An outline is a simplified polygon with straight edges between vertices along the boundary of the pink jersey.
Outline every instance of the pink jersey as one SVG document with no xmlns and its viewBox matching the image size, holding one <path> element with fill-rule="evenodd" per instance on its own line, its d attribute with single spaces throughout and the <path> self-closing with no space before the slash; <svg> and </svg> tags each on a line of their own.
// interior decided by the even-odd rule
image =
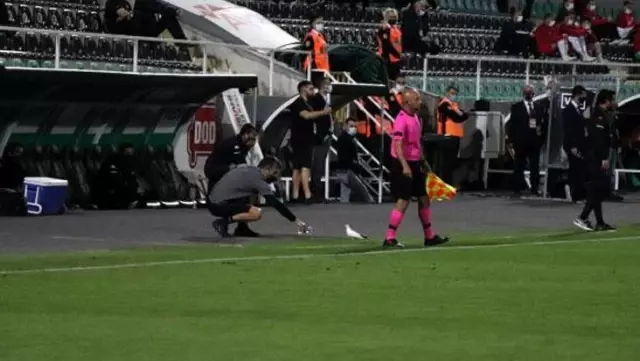
<svg viewBox="0 0 640 361">
<path fill-rule="evenodd" d="M 422 157 L 422 129 L 421 122 L 417 115 L 409 115 L 403 109 L 397 116 L 394 122 L 393 131 L 391 153 L 392 157 L 397 159 L 398 157 L 395 150 L 395 145 L 397 141 L 402 141 L 404 157 L 408 161 L 420 161 Z"/>
</svg>

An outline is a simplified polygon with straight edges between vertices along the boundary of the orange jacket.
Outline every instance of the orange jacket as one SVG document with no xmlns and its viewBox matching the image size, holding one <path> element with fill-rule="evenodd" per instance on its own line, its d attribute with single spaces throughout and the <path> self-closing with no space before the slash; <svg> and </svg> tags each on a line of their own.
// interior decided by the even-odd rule
<svg viewBox="0 0 640 361">
<path fill-rule="evenodd" d="M 322 34 L 314 29 L 312 29 L 305 35 L 304 44 L 305 49 L 310 50 L 312 53 L 306 57 L 303 68 L 305 72 L 311 65 L 311 69 L 316 69 L 323 70 L 328 72 L 330 70 L 328 52 L 326 40 Z"/>
<path fill-rule="evenodd" d="M 440 111 L 440 106 L 444 104 L 449 104 L 449 109 L 455 111 L 459 110 L 459 105 L 455 102 L 453 102 L 446 98 L 443 98 L 440 102 L 438 106 L 437 117 L 437 134 L 461 138 L 464 137 L 464 123 L 455 122 Z"/>
<path fill-rule="evenodd" d="M 402 46 L 402 33 L 399 27 L 395 25 L 391 25 L 387 23 L 383 23 L 379 28 L 376 35 L 377 45 L 377 54 L 391 63 L 396 63 L 400 61 L 403 49 Z"/>
</svg>

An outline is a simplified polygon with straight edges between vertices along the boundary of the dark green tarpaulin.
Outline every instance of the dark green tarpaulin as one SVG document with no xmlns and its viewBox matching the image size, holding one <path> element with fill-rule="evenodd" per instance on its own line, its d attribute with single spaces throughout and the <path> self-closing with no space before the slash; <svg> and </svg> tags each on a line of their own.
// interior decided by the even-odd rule
<svg viewBox="0 0 640 361">
<path fill-rule="evenodd" d="M 349 72 L 352 78 L 359 83 L 377 84 L 388 85 L 388 78 L 384 62 L 376 53 L 366 47 L 355 45 L 331 45 L 328 50 L 330 63 L 332 72 Z M 296 69 L 302 69 L 302 65 L 304 60 L 304 56 L 290 53 L 278 53 L 275 58 L 284 62 Z M 295 48 L 301 50 L 303 46 L 299 46 Z"/>
<path fill-rule="evenodd" d="M 384 61 L 374 52 L 366 47 L 355 45 L 335 45 L 328 48 L 329 58 L 331 67 L 331 71 L 344 72 L 349 72 L 352 78 L 359 83 L 379 84 L 388 85 L 388 78 Z"/>
</svg>

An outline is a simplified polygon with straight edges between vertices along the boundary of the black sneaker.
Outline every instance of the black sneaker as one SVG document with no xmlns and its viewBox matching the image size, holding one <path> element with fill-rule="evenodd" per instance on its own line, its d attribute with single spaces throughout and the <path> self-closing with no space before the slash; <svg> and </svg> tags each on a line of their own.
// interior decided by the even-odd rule
<svg viewBox="0 0 640 361">
<path fill-rule="evenodd" d="M 600 223 L 602 224 L 597 224 L 595 228 L 595 231 L 604 232 L 615 232 L 617 229 L 614 227 L 605 223 Z"/>
<path fill-rule="evenodd" d="M 227 219 L 221 218 L 219 219 L 213 220 L 212 225 L 214 229 L 219 235 L 221 237 L 225 238 L 230 237 L 229 233 L 228 232 L 229 221 Z"/>
<path fill-rule="evenodd" d="M 396 239 L 385 239 L 383 242 L 382 246 L 385 248 L 404 248 L 405 246 L 404 244 L 400 242 Z"/>
<path fill-rule="evenodd" d="M 425 238 L 424 242 L 424 246 L 427 247 L 437 246 L 448 242 L 450 238 L 444 237 L 444 238 L 438 235 L 435 235 L 432 239 Z"/>
<path fill-rule="evenodd" d="M 593 226 L 589 220 L 585 220 L 578 218 L 574 220 L 573 224 L 577 227 L 583 230 L 588 231 L 594 231 L 594 227 Z"/>
<path fill-rule="evenodd" d="M 250 229 L 246 223 L 238 223 L 238 224 L 234 232 L 235 237 L 254 238 L 261 236 L 256 232 Z"/>
</svg>

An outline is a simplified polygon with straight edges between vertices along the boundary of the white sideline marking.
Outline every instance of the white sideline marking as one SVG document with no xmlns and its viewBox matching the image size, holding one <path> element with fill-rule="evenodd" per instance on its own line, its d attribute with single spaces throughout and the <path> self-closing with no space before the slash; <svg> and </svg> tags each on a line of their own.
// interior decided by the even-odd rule
<svg viewBox="0 0 640 361">
<path fill-rule="evenodd" d="M 50 238 L 57 240 L 81 241 L 94 242 L 104 242 L 108 241 L 106 239 L 89 237 L 85 237 L 67 236 L 53 236 Z"/>
<path fill-rule="evenodd" d="M 527 246 L 572 244 L 583 243 L 607 242 L 631 240 L 640 240 L 640 236 L 630 236 L 626 237 L 600 238 L 567 240 L 561 241 L 542 241 L 518 243 L 511 243 L 480 245 L 469 245 L 442 247 L 388 250 L 384 250 L 363 252 L 356 252 L 340 254 L 309 254 L 287 255 L 259 256 L 219 258 L 165 261 L 147 262 L 94 266 L 85 266 L 20 270 L 0 270 L 0 275 L 9 275 L 68 272 L 136 268 L 142 268 L 158 266 L 213 263 L 241 262 L 248 261 L 282 260 L 324 258 L 339 257 L 360 257 L 376 255 L 398 254 L 410 252 L 424 252 L 443 251 L 500 248 L 505 248 Z"/>
</svg>

